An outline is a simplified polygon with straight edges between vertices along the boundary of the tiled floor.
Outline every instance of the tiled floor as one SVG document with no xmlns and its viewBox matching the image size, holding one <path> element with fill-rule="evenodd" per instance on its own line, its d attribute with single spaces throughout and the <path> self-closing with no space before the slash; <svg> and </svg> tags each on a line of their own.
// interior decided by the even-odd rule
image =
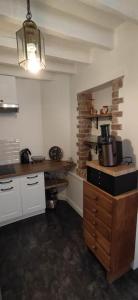
<svg viewBox="0 0 138 300">
<path fill-rule="evenodd" d="M 104 270 L 96 259 L 84 245 L 82 229 L 82 220 L 67 203 L 61 201 L 56 211 L 49 211 L 46 215 L 42 215 L 20 222 L 10 225 L 0 229 L 0 284 L 2 291 L 3 300 L 92 300 L 138 300 L 138 271 L 131 271 L 111 285 L 107 283 Z"/>
</svg>

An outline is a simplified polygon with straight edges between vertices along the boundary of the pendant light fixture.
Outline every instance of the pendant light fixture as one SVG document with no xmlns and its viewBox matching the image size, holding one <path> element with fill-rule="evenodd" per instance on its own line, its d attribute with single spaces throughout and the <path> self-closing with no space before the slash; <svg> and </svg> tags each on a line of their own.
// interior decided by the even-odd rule
<svg viewBox="0 0 138 300">
<path fill-rule="evenodd" d="M 37 26 L 32 20 L 32 16 L 30 8 L 30 0 L 27 0 L 27 12 L 26 19 L 23 23 L 22 28 L 16 32 L 17 47 L 18 53 L 18 61 L 20 66 L 29 71 L 33 73 L 38 73 L 41 69 L 45 69 L 46 66 L 45 61 L 45 46 L 44 39 L 40 31 L 37 27 Z"/>
</svg>

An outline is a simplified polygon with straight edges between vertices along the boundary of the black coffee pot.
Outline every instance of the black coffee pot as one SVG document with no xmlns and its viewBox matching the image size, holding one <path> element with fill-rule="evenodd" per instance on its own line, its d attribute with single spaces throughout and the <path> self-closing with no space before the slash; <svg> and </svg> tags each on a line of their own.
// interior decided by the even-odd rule
<svg viewBox="0 0 138 300">
<path fill-rule="evenodd" d="M 26 148 L 20 151 L 20 160 L 22 164 L 28 164 L 29 162 L 29 155 L 31 155 L 31 151 L 27 148 Z"/>
</svg>

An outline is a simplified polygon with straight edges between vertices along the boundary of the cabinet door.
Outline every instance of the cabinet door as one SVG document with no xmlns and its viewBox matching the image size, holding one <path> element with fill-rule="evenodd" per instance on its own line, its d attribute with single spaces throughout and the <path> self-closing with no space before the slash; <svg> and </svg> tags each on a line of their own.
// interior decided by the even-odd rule
<svg viewBox="0 0 138 300">
<path fill-rule="evenodd" d="M 19 186 L 19 178 L 7 178 L 9 179 L 0 180 L 0 222 L 4 222 L 14 218 L 16 218 L 22 215 L 22 209 L 20 193 Z"/>
<path fill-rule="evenodd" d="M 3 103 L 8 103 L 8 104 L 12 103 L 13 104 L 17 104 L 16 86 L 16 81 L 15 77 L 12 76 L 0 75 L 0 100 L 2 100 L 5 102 Z"/>
<path fill-rule="evenodd" d="M 42 173 L 39 173 L 35 174 L 31 174 L 27 176 L 24 176 L 20 177 L 21 185 L 22 207 L 23 205 L 23 215 L 24 215 L 39 211 L 43 209 L 45 209 L 46 205 L 45 198 L 44 176 L 44 174 Z"/>
</svg>

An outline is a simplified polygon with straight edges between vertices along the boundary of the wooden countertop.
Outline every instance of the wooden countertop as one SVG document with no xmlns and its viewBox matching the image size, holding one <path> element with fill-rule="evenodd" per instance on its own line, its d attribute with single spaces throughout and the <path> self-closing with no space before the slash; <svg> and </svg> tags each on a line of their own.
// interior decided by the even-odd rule
<svg viewBox="0 0 138 300">
<path fill-rule="evenodd" d="M 19 176 L 36 173 L 41 172 L 45 172 L 60 171 L 65 170 L 63 171 L 68 171 L 72 169 L 75 165 L 74 163 L 67 161 L 58 161 L 44 160 L 46 161 L 35 163 L 23 164 L 17 163 L 19 164 L 13 164 L 12 167 L 13 165 L 15 169 L 15 173 L 3 175 L 0 175 L 0 179 L 2 179 L 6 178 Z"/>
<path fill-rule="evenodd" d="M 91 161 L 89 161 L 87 162 L 87 166 L 91 167 L 105 173 L 115 177 L 118 176 L 123 175 L 136 171 L 136 168 L 134 164 L 124 164 L 112 167 L 106 167 L 99 165 L 99 162 L 95 160 Z"/>
</svg>

